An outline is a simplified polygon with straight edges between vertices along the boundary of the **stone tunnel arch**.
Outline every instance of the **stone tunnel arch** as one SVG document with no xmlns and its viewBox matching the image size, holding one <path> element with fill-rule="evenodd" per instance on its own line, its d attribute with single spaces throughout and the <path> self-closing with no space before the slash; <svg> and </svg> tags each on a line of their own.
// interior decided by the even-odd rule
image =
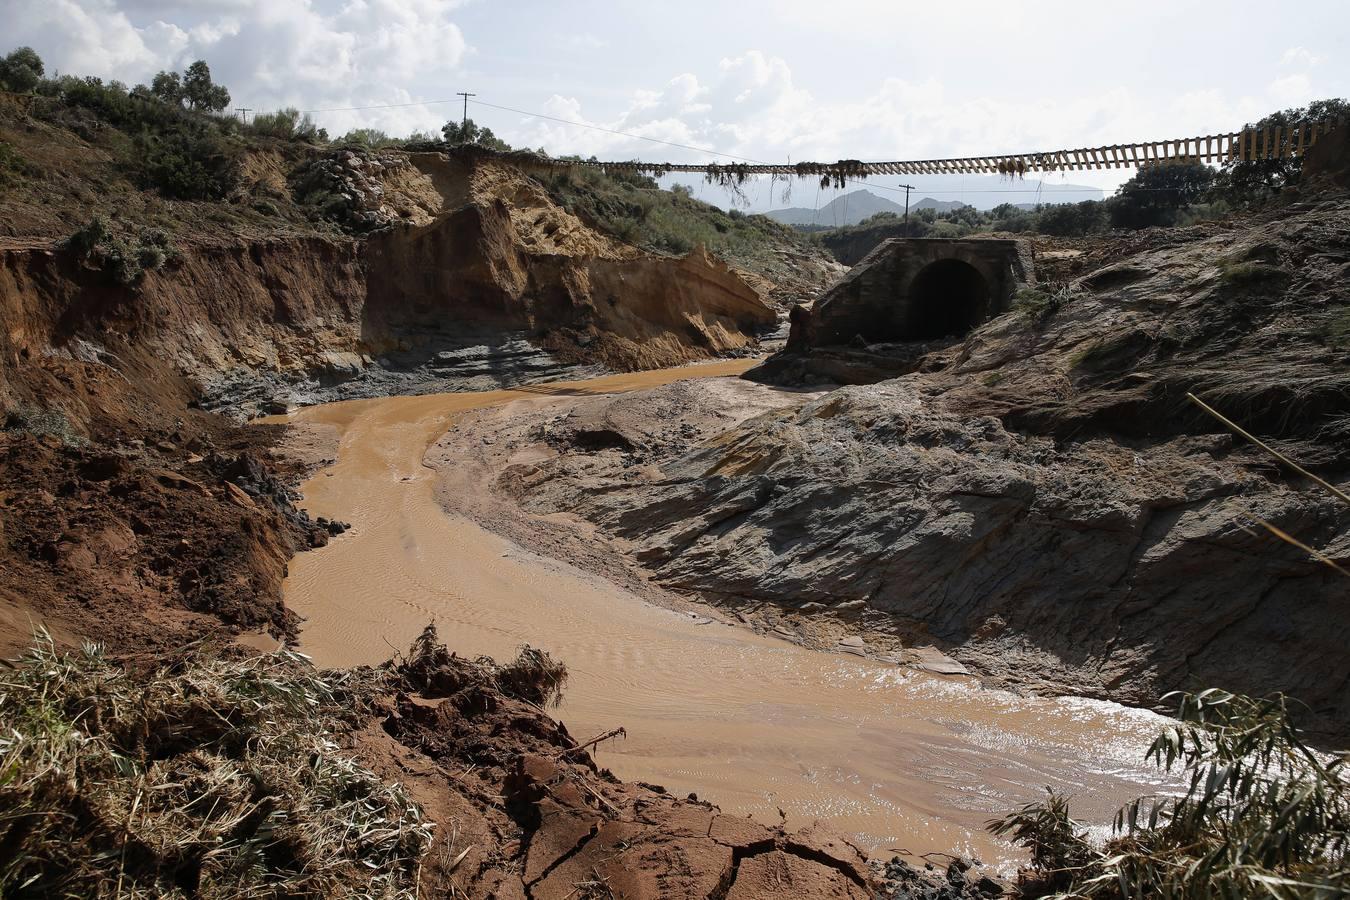
<svg viewBox="0 0 1350 900">
<path fill-rule="evenodd" d="M 960 259 L 944 258 L 928 264 L 915 275 L 908 291 L 908 302 L 901 328 L 905 340 L 927 340 L 964 335 L 988 318 L 991 301 L 991 287 L 984 275 L 974 266 Z"/>
<path fill-rule="evenodd" d="M 884 241 L 817 300 L 812 308 L 795 313 L 787 349 L 794 354 L 816 348 L 937 340 L 961 336 L 1007 309 L 1018 286 L 1035 282 L 1030 249 L 1017 240 L 990 238 L 892 238 Z"/>
</svg>

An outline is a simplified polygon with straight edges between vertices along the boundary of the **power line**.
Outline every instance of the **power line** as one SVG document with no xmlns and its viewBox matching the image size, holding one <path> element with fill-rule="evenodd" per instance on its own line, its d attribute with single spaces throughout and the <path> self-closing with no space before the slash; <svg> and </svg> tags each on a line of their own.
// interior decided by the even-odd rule
<svg viewBox="0 0 1350 900">
<path fill-rule="evenodd" d="M 459 98 L 453 99 L 427 100 L 413 102 L 337 108 L 324 108 L 300 110 L 301 113 L 315 113 L 338 112 L 361 111 L 383 109 L 406 108 L 420 106 L 453 103 L 460 103 Z"/>
<path fill-rule="evenodd" d="M 482 101 L 474 100 L 473 104 L 536 118 L 544 119 L 576 127 L 580 127 L 658 144 L 760 165 L 768 165 L 764 161 L 728 154 L 712 149 L 692 146 L 603 127 L 591 124 L 489 103 Z"/>
<path fill-rule="evenodd" d="M 461 126 L 463 132 L 467 132 L 467 109 L 470 98 L 477 96 L 476 94 L 467 92 L 457 92 L 457 96 L 462 97 L 464 101 L 463 110 L 463 116 Z"/>
<path fill-rule="evenodd" d="M 339 112 L 402 108 L 463 102 L 465 121 L 469 103 L 489 108 L 576 127 L 756 165 L 772 165 L 765 161 L 723 152 L 710 148 L 694 146 L 545 114 L 473 99 L 476 94 L 458 91 L 456 99 L 441 99 L 392 104 L 381 104 L 352 107 L 302 110 L 306 113 Z M 1017 194 L 1068 193 L 1086 193 L 1082 188 L 1046 188 L 1043 178 L 1036 189 L 986 189 L 954 190 L 934 189 L 934 193 L 952 195 L 1001 193 Z M 906 185 L 896 187 L 849 178 L 845 183 L 896 193 L 907 193 L 918 188 Z M 1137 188 L 1138 190 L 1159 191 L 1174 190 L 1169 188 Z M 1090 188 L 1107 194 L 1107 189 Z M 945 174 L 936 171 L 934 175 Z"/>
<path fill-rule="evenodd" d="M 475 100 L 473 104 L 536 118 L 544 119 L 575 127 L 588 129 L 710 155 L 760 165 L 768 165 L 764 161 L 726 153 L 712 149 L 692 146 L 608 128 L 591 124 L 489 103 Z M 884 185 L 872 183 L 867 186 L 900 194 L 900 189 Z M 851 184 L 865 184 L 853 179 L 846 179 Z"/>
</svg>

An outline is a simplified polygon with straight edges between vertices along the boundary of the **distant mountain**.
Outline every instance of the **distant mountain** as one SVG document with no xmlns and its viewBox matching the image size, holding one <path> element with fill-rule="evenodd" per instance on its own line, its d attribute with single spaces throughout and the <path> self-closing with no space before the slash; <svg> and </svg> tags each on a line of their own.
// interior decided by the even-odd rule
<svg viewBox="0 0 1350 900">
<path fill-rule="evenodd" d="M 878 213 L 889 212 L 902 215 L 906 209 L 903 203 L 879 196 L 865 189 L 844 194 L 818 209 L 796 207 L 769 211 L 764 215 L 787 225 L 818 225 L 836 227 L 857 224 Z M 929 207 L 941 213 L 967 205 L 957 201 L 942 201 L 924 197 L 910 202 L 910 212 Z"/>
</svg>

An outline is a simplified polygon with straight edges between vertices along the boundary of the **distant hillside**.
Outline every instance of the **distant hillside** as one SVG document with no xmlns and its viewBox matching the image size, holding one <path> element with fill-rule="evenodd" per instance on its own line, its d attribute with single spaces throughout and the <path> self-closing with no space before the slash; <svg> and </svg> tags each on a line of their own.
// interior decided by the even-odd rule
<svg viewBox="0 0 1350 900">
<path fill-rule="evenodd" d="M 838 197 L 818 209 L 795 207 L 770 211 L 764 214 L 773 220 L 790 225 L 817 225 L 837 227 L 857 224 L 880 212 L 905 213 L 904 203 L 881 197 L 863 188 Z M 967 205 L 957 201 L 942 201 L 926 197 L 910 201 L 910 212 L 929 207 L 941 213 Z"/>
</svg>

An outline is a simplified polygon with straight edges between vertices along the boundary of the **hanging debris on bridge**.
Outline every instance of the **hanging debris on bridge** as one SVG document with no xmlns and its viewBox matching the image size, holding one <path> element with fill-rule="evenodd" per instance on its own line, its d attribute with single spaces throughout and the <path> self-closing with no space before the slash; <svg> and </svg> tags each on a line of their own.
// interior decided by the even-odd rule
<svg viewBox="0 0 1350 900">
<path fill-rule="evenodd" d="M 823 187 L 842 187 L 849 182 L 877 175 L 994 174 L 1019 178 L 1033 172 L 1062 172 L 1202 162 L 1254 161 L 1300 156 L 1331 131 L 1347 126 L 1343 119 L 1300 123 L 1285 127 L 1249 128 L 1234 132 L 1179 139 L 1042 152 L 942 159 L 877 162 L 844 159 L 834 163 L 761 164 L 748 162 L 692 164 L 688 163 L 551 159 L 525 151 L 509 154 L 509 161 L 529 169 L 568 167 L 597 168 L 607 172 L 637 172 L 656 177 L 674 172 L 703 174 L 709 182 L 733 188 L 756 176 L 816 177 Z"/>
</svg>

